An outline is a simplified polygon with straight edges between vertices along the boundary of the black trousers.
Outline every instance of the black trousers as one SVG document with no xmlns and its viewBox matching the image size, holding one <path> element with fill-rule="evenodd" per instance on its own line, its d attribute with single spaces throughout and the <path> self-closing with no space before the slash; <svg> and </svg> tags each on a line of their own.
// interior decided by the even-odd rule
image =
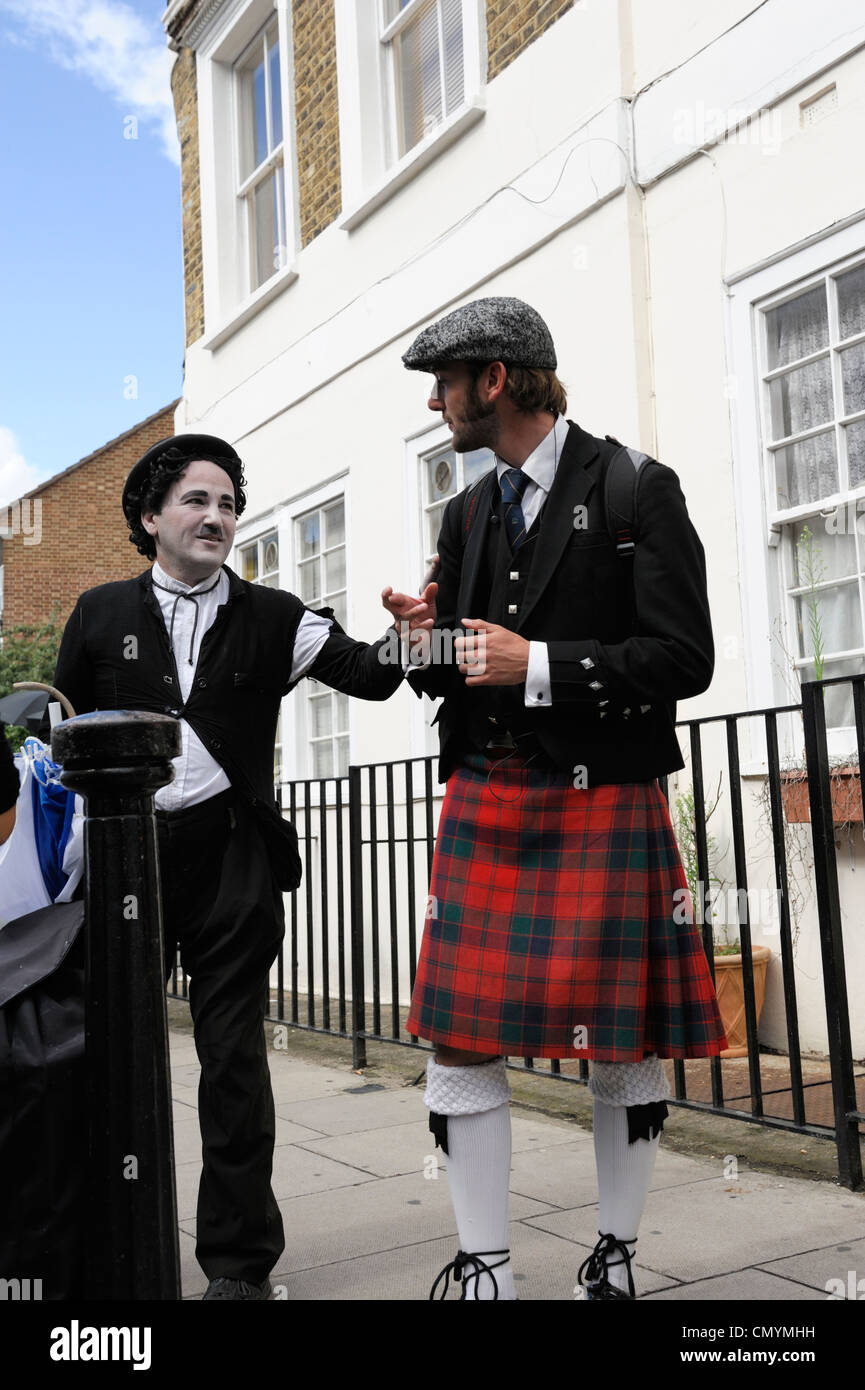
<svg viewBox="0 0 865 1390">
<path fill-rule="evenodd" d="M 177 944 L 187 973 L 195 1042 L 201 1068 L 198 1105 L 203 1154 L 203 1168 L 197 1206 L 197 1259 L 209 1279 L 224 1275 L 262 1283 L 285 1247 L 282 1218 L 271 1188 L 275 1114 L 263 1026 L 269 971 L 284 935 L 283 896 L 274 883 L 266 848 L 253 818 L 228 791 L 179 813 L 157 813 L 167 973 L 172 969 Z"/>
</svg>

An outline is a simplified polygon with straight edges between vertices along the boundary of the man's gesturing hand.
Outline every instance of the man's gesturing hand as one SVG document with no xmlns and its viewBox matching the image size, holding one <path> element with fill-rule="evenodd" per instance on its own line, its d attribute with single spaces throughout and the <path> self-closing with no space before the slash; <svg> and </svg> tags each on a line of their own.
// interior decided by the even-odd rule
<svg viewBox="0 0 865 1390">
<path fill-rule="evenodd" d="M 390 585 L 383 590 L 381 596 L 383 605 L 399 625 L 407 620 L 409 633 L 421 628 L 432 629 L 436 616 L 436 595 L 439 586 L 435 583 L 428 583 L 419 598 L 394 592 Z"/>
<path fill-rule="evenodd" d="M 466 675 L 466 685 L 509 685 L 524 682 L 527 674 L 530 642 L 507 628 L 482 620 L 462 619 L 462 625 L 472 630 L 468 636 L 455 637 L 454 646 L 459 671 Z"/>
</svg>

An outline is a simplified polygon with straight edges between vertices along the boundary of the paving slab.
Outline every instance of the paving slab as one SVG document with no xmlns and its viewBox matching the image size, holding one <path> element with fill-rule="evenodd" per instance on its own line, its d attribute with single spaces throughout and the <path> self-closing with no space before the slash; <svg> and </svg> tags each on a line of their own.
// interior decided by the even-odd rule
<svg viewBox="0 0 865 1390">
<path fill-rule="evenodd" d="M 302 1143 L 306 1149 L 356 1166 L 379 1177 L 388 1177 L 420 1171 L 434 1158 L 439 1171 L 446 1171 L 447 1161 L 441 1149 L 437 1149 L 429 1128 L 426 1107 L 421 1107 L 422 1118 L 418 1118 L 411 1123 L 391 1125 L 382 1130 L 371 1129 L 315 1139 Z M 591 1149 L 591 1137 L 562 1125 L 515 1115 L 512 1124 L 514 1154 L 543 1152 L 548 1147 L 557 1147 L 575 1143 Z"/>
<path fill-rule="evenodd" d="M 277 1110 L 298 1102 L 318 1098 L 324 1099 L 349 1093 L 356 1094 L 373 1094 L 382 1087 L 367 1081 L 349 1070 L 341 1071 L 307 1063 L 297 1063 L 283 1059 L 275 1063 L 272 1058 L 270 1068 L 275 1102 Z"/>
<path fill-rule="evenodd" d="M 583 1134 L 581 1138 L 538 1151 L 514 1152 L 511 1165 L 510 1190 L 563 1209 L 568 1209 L 588 1205 L 596 1207 L 598 1196 L 597 1173 L 592 1136 Z M 716 1181 L 716 1170 L 703 1160 L 694 1160 L 670 1151 L 659 1150 L 649 1191 L 701 1181 Z M 567 1140 L 568 1130 L 564 1128 L 562 1138 Z"/>
<path fill-rule="evenodd" d="M 385 1179 L 373 1179 L 362 1184 L 280 1202 L 286 1233 L 286 1252 L 278 1267 L 285 1273 L 397 1248 L 444 1236 L 456 1237 L 456 1226 L 446 1180 L 426 1180 L 421 1174 Z M 517 1220 L 544 1212 L 543 1204 L 519 1196 L 511 1201 L 510 1216 Z"/>
<path fill-rule="evenodd" d="M 308 1152 L 293 1145 L 277 1146 L 274 1152 L 272 1187 L 277 1200 L 354 1185 L 372 1180 L 375 1176 L 343 1163 L 335 1162 L 318 1154 Z M 195 1218 L 201 1169 L 200 1153 L 195 1160 L 176 1162 L 176 1187 L 178 1219 L 181 1223 Z"/>
<path fill-rule="evenodd" d="M 563 1145 L 580 1145 L 593 1154 L 593 1141 L 591 1135 L 573 1124 L 543 1117 L 529 1116 L 512 1107 L 511 1117 L 512 1139 L 512 1153 L 517 1154 L 527 1153 Z"/>
<path fill-rule="evenodd" d="M 188 1043 L 182 1041 L 176 1045 L 171 1041 L 169 1053 L 170 1066 L 173 1074 L 177 1069 L 188 1066 L 199 1065 L 196 1048 L 191 1038 Z"/>
<path fill-rule="evenodd" d="M 200 1152 L 198 1158 L 185 1161 L 176 1160 L 175 1171 L 176 1195 L 178 1219 L 182 1229 L 182 1222 L 195 1218 L 201 1168 Z"/>
<path fill-rule="evenodd" d="M 702 1156 L 692 1157 L 682 1154 L 671 1148 L 666 1147 L 662 1133 L 650 1186 L 650 1190 L 702 1181 L 717 1182 L 723 1177 L 726 1155 L 711 1159 Z"/>
<path fill-rule="evenodd" d="M 178 1086 L 188 1084 L 189 1079 L 186 1075 L 187 1072 L 195 1071 L 197 1081 L 197 1076 L 200 1072 L 200 1065 L 194 1048 L 179 1054 L 172 1051 L 170 1055 L 170 1072 L 172 1083 Z"/>
<path fill-rule="evenodd" d="M 173 1122 L 176 1127 L 189 1123 L 198 1122 L 198 1112 L 196 1100 L 192 1098 L 184 1091 L 173 1097 Z"/>
<path fill-rule="evenodd" d="M 371 1180 L 375 1175 L 340 1161 L 334 1161 L 316 1152 L 311 1152 L 292 1143 L 283 1144 L 277 1143 L 274 1150 L 272 1185 L 277 1200 L 351 1185 Z M 195 1217 L 199 1184 L 202 1169 L 200 1136 L 196 1125 L 194 1134 L 184 1132 L 175 1138 L 175 1170 L 178 1219 L 182 1222 Z M 314 1137 L 314 1132 L 284 1123 L 287 1128 L 295 1129 L 302 1137 Z M 277 1141 L 281 1130 L 277 1125 Z"/>
<path fill-rule="evenodd" d="M 295 1145 L 277 1145 L 274 1151 L 272 1186 L 277 1201 L 324 1191 L 334 1191 L 338 1189 L 375 1181 L 375 1176 L 347 1163 L 337 1161 Z"/>
<path fill-rule="evenodd" d="M 182 1090 L 186 1088 L 197 1088 L 199 1083 L 201 1070 L 200 1065 L 196 1060 L 175 1065 L 172 1061 L 171 1070 L 171 1078 L 172 1086 Z"/>
<path fill-rule="evenodd" d="M 285 1119 L 277 1115 L 275 1125 L 275 1141 L 277 1145 L 300 1143 L 326 1137 L 319 1132 L 309 1126 L 299 1124 L 293 1121 Z"/>
<path fill-rule="evenodd" d="M 421 1172 L 431 1154 L 436 1156 L 436 1164 L 440 1170 L 445 1168 L 446 1160 L 439 1149 L 436 1155 L 433 1138 L 425 1121 L 419 1120 L 412 1123 L 388 1126 L 385 1130 L 368 1130 L 327 1137 L 312 1137 L 301 1145 L 307 1151 L 349 1164 L 374 1176 L 384 1178 Z"/>
<path fill-rule="evenodd" d="M 726 1275 L 672 1287 L 639 1295 L 647 1301 L 699 1301 L 757 1303 L 768 1301 L 784 1302 L 793 1301 L 814 1301 L 825 1298 L 825 1294 L 796 1282 L 768 1274 L 759 1269 L 748 1268 Z M 745 1316 L 737 1311 L 733 1320 L 745 1324 Z M 703 1347 L 704 1343 L 695 1341 L 695 1346 Z"/>
<path fill-rule="evenodd" d="M 811 1286 L 820 1291 L 823 1297 L 828 1297 L 830 1292 L 846 1299 L 865 1300 L 865 1238 L 835 1243 L 781 1260 L 760 1264 L 761 1269 Z M 838 1280 L 844 1288 L 838 1289 Z M 830 1290 L 830 1281 L 835 1281 Z"/>
<path fill-rule="evenodd" d="M 418 1119 L 419 1096 L 412 1088 L 393 1090 L 383 1088 L 375 1090 L 361 1087 L 351 1089 L 319 1099 L 314 1098 L 277 1105 L 277 1113 L 283 1118 L 307 1125 L 327 1135 L 333 1135 L 364 1131 L 410 1123 Z"/>
<path fill-rule="evenodd" d="M 183 1299 L 191 1298 L 200 1300 L 208 1285 L 209 1280 L 199 1266 L 195 1256 L 195 1238 L 182 1228 L 179 1233 L 181 1289 L 181 1295 Z"/>
<path fill-rule="evenodd" d="M 194 1162 L 200 1171 L 202 1155 L 202 1147 L 199 1127 L 196 1120 L 195 1126 L 187 1125 L 175 1126 L 174 1135 L 174 1148 L 175 1164 L 177 1169 Z"/>
<path fill-rule="evenodd" d="M 448 1237 L 398 1247 L 381 1253 L 333 1262 L 308 1269 L 277 1271 L 272 1277 L 276 1295 L 291 1301 L 426 1301 L 434 1279 L 455 1253 L 454 1238 Z"/>
<path fill-rule="evenodd" d="M 735 1182 L 700 1182 L 654 1191 L 649 1196 L 640 1229 L 638 1255 L 643 1266 L 685 1282 L 722 1274 L 825 1246 L 831 1241 L 844 1242 L 858 1238 L 865 1221 L 865 1196 L 810 1183 L 805 1180 L 746 1172 Z M 530 1223 L 576 1241 L 589 1241 L 597 1230 L 597 1208 L 586 1206 L 529 1219 Z"/>
<path fill-rule="evenodd" d="M 554 1208 L 567 1209 L 597 1202 L 597 1185 L 593 1147 L 589 1137 L 589 1143 L 572 1142 L 531 1151 L 514 1153 L 512 1157 L 510 1183 L 510 1192 L 541 1201 Z"/>
</svg>

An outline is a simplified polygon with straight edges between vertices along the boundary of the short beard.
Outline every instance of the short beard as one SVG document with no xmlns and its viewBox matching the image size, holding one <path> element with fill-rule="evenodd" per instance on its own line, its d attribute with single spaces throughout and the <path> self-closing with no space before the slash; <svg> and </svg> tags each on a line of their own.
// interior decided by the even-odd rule
<svg viewBox="0 0 865 1390">
<path fill-rule="evenodd" d="M 465 418 L 453 432 L 453 446 L 456 452 L 465 453 L 484 448 L 494 449 L 499 437 L 499 425 L 495 402 L 491 402 L 484 406 L 477 393 L 477 381 L 473 380 L 466 394 L 465 407 Z"/>
</svg>

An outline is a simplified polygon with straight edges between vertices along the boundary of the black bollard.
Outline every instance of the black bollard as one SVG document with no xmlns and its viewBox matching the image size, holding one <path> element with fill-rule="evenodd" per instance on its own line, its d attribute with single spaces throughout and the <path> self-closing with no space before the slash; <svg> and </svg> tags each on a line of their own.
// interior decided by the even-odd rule
<svg viewBox="0 0 865 1390">
<path fill-rule="evenodd" d="M 173 779 L 171 760 L 181 752 L 180 727 L 175 719 L 147 712 L 96 712 L 62 722 L 52 732 L 52 755 L 63 766 L 62 783 L 86 798 L 85 846 L 86 864 L 86 1040 L 88 1160 L 85 1237 L 84 1298 L 92 1300 L 179 1300 L 179 1263 L 160 890 L 153 792 Z"/>
</svg>

